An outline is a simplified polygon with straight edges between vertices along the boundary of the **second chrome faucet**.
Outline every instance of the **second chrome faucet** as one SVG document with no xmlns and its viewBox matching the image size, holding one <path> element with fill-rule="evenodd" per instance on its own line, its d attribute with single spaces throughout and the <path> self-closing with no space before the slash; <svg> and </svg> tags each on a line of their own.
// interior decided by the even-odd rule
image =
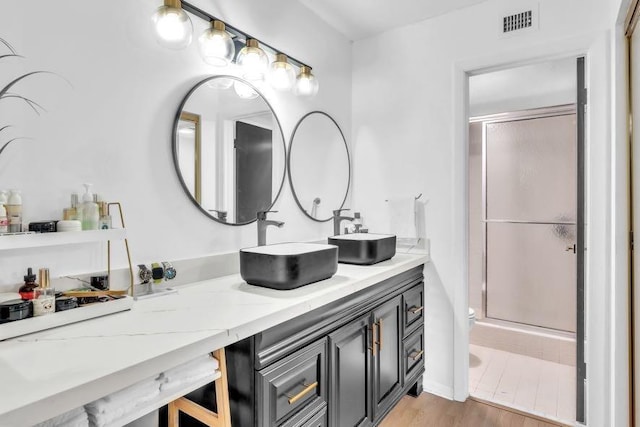
<svg viewBox="0 0 640 427">
<path fill-rule="evenodd" d="M 278 211 L 257 211 L 257 222 L 258 242 L 258 246 L 262 246 L 266 245 L 266 231 L 268 226 L 272 225 L 281 228 L 284 224 L 284 222 L 277 221 L 271 220 L 267 220 L 267 213 L 275 213 Z"/>
</svg>

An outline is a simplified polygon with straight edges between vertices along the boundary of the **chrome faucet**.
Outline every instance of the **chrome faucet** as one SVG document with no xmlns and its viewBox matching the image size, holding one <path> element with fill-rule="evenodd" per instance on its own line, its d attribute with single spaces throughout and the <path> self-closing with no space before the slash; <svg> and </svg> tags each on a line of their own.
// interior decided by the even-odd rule
<svg viewBox="0 0 640 427">
<path fill-rule="evenodd" d="M 280 229 L 284 224 L 284 222 L 269 220 L 267 220 L 267 213 L 275 213 L 278 211 L 257 211 L 257 219 L 258 241 L 258 246 L 262 246 L 266 245 L 266 231 L 267 227 L 271 225 L 276 226 Z"/>
<path fill-rule="evenodd" d="M 334 235 L 340 235 L 340 227 L 343 220 L 353 221 L 354 217 L 342 216 L 341 213 L 343 211 L 347 211 L 351 209 L 338 209 L 333 211 L 333 219 L 334 231 Z"/>
</svg>

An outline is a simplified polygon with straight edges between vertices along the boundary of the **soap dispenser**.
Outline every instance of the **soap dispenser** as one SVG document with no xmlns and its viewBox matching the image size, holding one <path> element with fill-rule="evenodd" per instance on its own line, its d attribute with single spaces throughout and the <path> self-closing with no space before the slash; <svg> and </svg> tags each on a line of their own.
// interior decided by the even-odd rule
<svg viewBox="0 0 640 427">
<path fill-rule="evenodd" d="M 97 230 L 99 221 L 99 209 L 98 204 L 94 202 L 94 197 L 91 191 L 91 184 L 83 184 L 85 188 L 85 192 L 82 197 L 81 214 L 82 230 Z"/>
</svg>

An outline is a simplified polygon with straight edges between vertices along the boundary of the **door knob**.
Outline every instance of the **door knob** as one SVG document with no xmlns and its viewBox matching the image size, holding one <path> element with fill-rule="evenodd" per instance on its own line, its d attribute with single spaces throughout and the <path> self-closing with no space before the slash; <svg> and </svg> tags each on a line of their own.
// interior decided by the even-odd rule
<svg viewBox="0 0 640 427">
<path fill-rule="evenodd" d="M 572 251 L 575 255 L 576 251 L 576 246 L 574 243 L 573 245 L 567 246 L 568 247 L 564 250 L 567 252 L 569 252 Z"/>
</svg>

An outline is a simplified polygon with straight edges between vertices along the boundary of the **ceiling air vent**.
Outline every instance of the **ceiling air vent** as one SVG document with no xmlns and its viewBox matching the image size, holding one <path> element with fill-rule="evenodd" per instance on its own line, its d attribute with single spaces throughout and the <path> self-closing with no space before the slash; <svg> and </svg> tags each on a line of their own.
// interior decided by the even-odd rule
<svg viewBox="0 0 640 427">
<path fill-rule="evenodd" d="M 503 17 L 503 34 L 532 27 L 533 23 L 533 10 L 522 12 L 506 16 Z"/>
</svg>

